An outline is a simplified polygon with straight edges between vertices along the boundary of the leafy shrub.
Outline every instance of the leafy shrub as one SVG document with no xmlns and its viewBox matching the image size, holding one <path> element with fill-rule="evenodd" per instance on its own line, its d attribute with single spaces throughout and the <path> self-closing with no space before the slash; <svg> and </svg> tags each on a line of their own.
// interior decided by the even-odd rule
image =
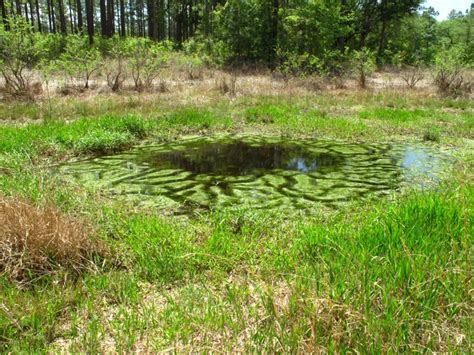
<svg viewBox="0 0 474 355">
<path fill-rule="evenodd" d="M 424 75 L 423 71 L 420 67 L 415 65 L 416 66 L 409 66 L 405 68 L 403 68 L 401 75 L 401 76 L 403 80 L 410 89 L 414 89 L 419 82 L 424 79 Z"/>
<path fill-rule="evenodd" d="M 183 56 L 181 63 L 180 63 L 185 72 L 188 79 L 191 80 L 198 80 L 203 78 L 203 72 L 204 64 L 202 60 L 198 57 L 196 56 L 185 56 L 184 58 Z"/>
<path fill-rule="evenodd" d="M 97 241 L 93 240 L 93 230 L 82 221 L 62 214 L 54 207 L 49 205 L 40 208 L 36 207 L 25 201 L 17 199 L 0 196 L 0 273 L 13 280 L 21 281 L 44 274 L 50 273 L 59 268 L 64 268 L 70 271 L 75 272 L 88 268 L 94 255 L 102 251 Z"/>
<path fill-rule="evenodd" d="M 236 96 L 236 90 L 237 76 L 234 74 L 230 75 L 223 75 L 217 78 L 216 79 L 216 86 L 221 93 L 224 94 L 228 94 L 232 96 Z"/>
<path fill-rule="evenodd" d="M 64 52 L 67 41 L 67 37 L 64 36 L 58 33 L 55 34 L 52 33 L 48 34 L 37 35 L 35 38 L 36 44 L 40 53 L 41 61 L 48 64 L 54 62 Z"/>
<path fill-rule="evenodd" d="M 136 90 L 140 92 L 147 89 L 151 88 L 154 80 L 157 78 L 166 60 L 166 48 L 163 47 L 156 44 L 152 41 L 145 38 L 134 38 L 128 39 L 127 43 L 128 49 L 131 54 L 129 61 L 129 65 Z"/>
<path fill-rule="evenodd" d="M 375 56 L 371 51 L 366 48 L 358 51 L 352 52 L 352 56 L 351 63 L 352 70 L 357 76 L 358 84 L 360 88 L 365 89 L 367 85 L 367 78 L 374 72 L 376 68 L 375 61 Z"/>
<path fill-rule="evenodd" d="M 88 89 L 92 75 L 97 72 L 101 68 L 103 64 L 101 55 L 99 51 L 96 47 L 90 45 L 88 37 L 76 34 L 72 34 L 67 37 L 67 41 L 64 53 L 60 57 L 58 64 L 60 68 L 66 72 L 70 79 L 73 85 L 81 85 L 84 89 Z"/>
<path fill-rule="evenodd" d="M 463 46 L 457 46 L 447 49 L 440 50 L 435 59 L 434 82 L 437 87 L 439 92 L 444 95 L 459 96 L 463 94 L 472 92 L 472 81 L 467 76 L 465 69 L 469 66 L 464 60 L 465 51 Z"/>
<path fill-rule="evenodd" d="M 305 76 L 310 75 L 315 73 L 319 73 L 323 71 L 323 64 L 321 60 L 317 57 L 308 53 L 302 54 L 291 53 L 287 53 L 279 52 L 279 55 L 281 63 L 279 66 L 278 70 L 285 75 L 290 76 Z"/>
<path fill-rule="evenodd" d="M 130 48 L 127 44 L 127 42 L 121 39 L 117 36 L 115 36 L 110 40 L 110 49 L 108 55 L 108 59 L 107 64 L 105 68 L 107 83 L 111 90 L 115 92 L 119 91 L 122 87 L 124 82 L 128 75 L 127 65 L 126 61 L 130 53 Z"/>
<path fill-rule="evenodd" d="M 5 86 L 6 92 L 16 97 L 21 97 L 29 99 L 33 98 L 33 87 L 32 83 L 33 75 L 32 69 L 38 62 L 40 58 L 40 51 L 36 43 L 36 36 L 31 26 L 26 20 L 21 17 L 16 17 L 9 20 L 10 30 L 6 31 L 4 28 L 0 26 L 0 70 L 5 82 Z"/>
</svg>

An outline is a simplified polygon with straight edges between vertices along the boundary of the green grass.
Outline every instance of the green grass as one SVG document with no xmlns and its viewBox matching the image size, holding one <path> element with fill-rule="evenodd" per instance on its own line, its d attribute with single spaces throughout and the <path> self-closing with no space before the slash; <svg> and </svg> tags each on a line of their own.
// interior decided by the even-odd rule
<svg viewBox="0 0 474 355">
<path fill-rule="evenodd" d="M 153 127 L 151 122 L 135 116 L 102 116 L 98 118 L 82 118 L 70 123 L 62 121 L 48 122 L 40 124 L 31 124 L 23 127 L 7 126 L 1 128 L 0 135 L 0 153 L 18 152 L 35 155 L 47 152 L 62 152 L 69 150 L 77 154 L 101 154 L 121 150 L 135 143 L 146 136 Z"/>
<path fill-rule="evenodd" d="M 18 284 L 0 270 L 0 351 L 5 352 L 191 351 L 314 352 L 410 352 L 414 351 L 469 352 L 472 348 L 472 315 L 474 308 L 472 289 L 473 215 L 472 154 L 463 139 L 472 137 L 472 114 L 461 111 L 471 107 L 469 102 L 407 97 L 400 95 L 365 94 L 336 98 L 326 95 L 304 98 L 244 97 L 207 107 L 165 108 L 159 113 L 128 100 L 119 104 L 110 99 L 99 107 L 70 100 L 63 112 L 79 112 L 86 117 L 75 117 L 70 121 L 59 120 L 21 125 L 3 124 L 0 128 L 0 194 L 28 198 L 38 205 L 50 200 L 63 212 L 83 218 L 93 223 L 99 236 L 112 252 L 78 277 L 72 278 L 65 270 L 35 278 L 27 284 Z M 119 151 L 147 139 L 154 141 L 176 138 L 186 134 L 207 134 L 224 131 L 252 132 L 368 141 L 397 139 L 421 142 L 429 128 L 439 135 L 439 144 L 450 143 L 464 153 L 449 181 L 430 191 L 414 191 L 391 198 L 351 203 L 336 210 L 322 210 L 320 214 L 288 216 L 280 212 L 245 210 L 218 210 L 187 217 L 161 215 L 149 208 L 138 209 L 67 182 L 50 171 L 50 166 L 69 158 Z M 132 115 L 104 114 L 104 107 L 136 113 Z M 461 112 L 444 111 L 453 105 Z"/>
</svg>

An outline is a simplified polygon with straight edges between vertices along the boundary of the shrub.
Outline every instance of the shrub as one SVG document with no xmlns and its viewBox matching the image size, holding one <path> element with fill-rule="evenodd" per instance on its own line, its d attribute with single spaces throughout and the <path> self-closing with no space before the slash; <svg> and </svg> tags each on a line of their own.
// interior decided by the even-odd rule
<svg viewBox="0 0 474 355">
<path fill-rule="evenodd" d="M 234 74 L 230 75 L 224 75 L 216 79 L 216 86 L 218 89 L 222 94 L 228 94 L 232 96 L 236 96 L 236 90 L 237 76 Z"/>
<path fill-rule="evenodd" d="M 455 96 L 459 96 L 465 93 L 470 93 L 472 90 L 472 81 L 468 79 L 465 69 L 469 66 L 464 60 L 465 51 L 464 51 L 463 46 L 458 46 L 447 49 L 442 49 L 437 55 L 435 59 L 434 82 L 437 87 L 439 92 L 444 95 Z"/>
<path fill-rule="evenodd" d="M 92 75 L 100 69 L 102 65 L 102 59 L 99 51 L 96 47 L 90 46 L 88 37 L 80 35 L 72 34 L 67 37 L 67 41 L 65 51 L 61 56 L 58 64 L 67 74 L 70 78 L 73 85 L 81 85 L 84 89 L 88 89 Z"/>
<path fill-rule="evenodd" d="M 62 268 L 75 273 L 87 268 L 92 264 L 92 258 L 96 255 L 104 252 L 98 241 L 93 239 L 93 230 L 82 221 L 63 214 L 53 207 L 49 205 L 40 208 L 36 207 L 25 201 L 14 198 L 0 196 L 0 273 L 13 280 L 23 281 L 36 276 L 50 273 Z"/>
<path fill-rule="evenodd" d="M 278 54 L 280 58 L 281 63 L 279 66 L 278 71 L 282 73 L 287 76 L 305 76 L 310 75 L 315 73 L 319 73 L 323 71 L 323 62 L 317 57 L 313 55 L 307 53 L 303 54 L 299 54 L 279 51 Z"/>
<path fill-rule="evenodd" d="M 203 78 L 203 70 L 204 64 L 202 60 L 198 57 L 196 56 L 187 56 L 182 60 L 181 64 L 183 67 L 185 72 L 188 79 L 189 80 L 198 80 Z"/>
<path fill-rule="evenodd" d="M 10 29 L 8 32 L 0 26 L 0 70 L 5 82 L 5 88 L 7 93 L 16 97 L 21 97 L 29 99 L 33 98 L 33 87 L 32 83 L 33 75 L 32 70 L 39 60 L 40 56 L 40 52 L 36 43 L 36 36 L 31 26 L 26 20 L 21 17 L 16 17 L 9 20 Z"/>
<path fill-rule="evenodd" d="M 126 41 L 124 41 L 117 36 L 114 36 L 110 41 L 110 47 L 108 55 L 109 59 L 105 67 L 105 71 L 107 82 L 107 84 L 113 92 L 117 92 L 122 88 L 123 84 L 126 79 L 128 75 L 127 66 L 126 62 L 127 58 L 130 53 L 129 48 Z"/>
<path fill-rule="evenodd" d="M 141 38 L 132 38 L 127 41 L 129 50 L 131 54 L 129 61 L 129 65 L 136 90 L 141 92 L 142 91 L 151 88 L 153 82 L 159 74 L 166 60 L 164 48 L 157 45 L 149 39 Z"/>
<path fill-rule="evenodd" d="M 405 68 L 404 68 L 401 74 L 403 81 L 407 84 L 408 88 L 413 89 L 414 89 L 419 82 L 424 79 L 424 74 L 422 70 L 419 66 L 410 66 Z"/>
<path fill-rule="evenodd" d="M 374 72 L 376 68 L 375 61 L 375 56 L 371 51 L 366 48 L 359 51 L 354 51 L 352 54 L 351 64 L 352 70 L 357 76 L 358 84 L 360 88 L 365 89 L 367 85 L 367 78 Z"/>
</svg>

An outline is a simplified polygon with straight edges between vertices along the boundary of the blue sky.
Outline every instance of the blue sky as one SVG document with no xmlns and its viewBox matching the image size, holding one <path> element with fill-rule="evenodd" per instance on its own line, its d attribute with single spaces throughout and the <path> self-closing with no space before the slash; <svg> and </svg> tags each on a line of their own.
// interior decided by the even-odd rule
<svg viewBox="0 0 474 355">
<path fill-rule="evenodd" d="M 437 10 L 440 14 L 438 20 L 445 20 L 452 9 L 464 11 L 470 7 L 472 2 L 471 0 L 426 0 L 423 6 L 431 6 Z"/>
</svg>

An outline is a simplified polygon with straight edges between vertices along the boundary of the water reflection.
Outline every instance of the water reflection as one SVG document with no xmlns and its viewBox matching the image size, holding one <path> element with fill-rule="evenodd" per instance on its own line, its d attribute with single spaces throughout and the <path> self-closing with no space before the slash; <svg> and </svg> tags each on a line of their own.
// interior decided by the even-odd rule
<svg viewBox="0 0 474 355">
<path fill-rule="evenodd" d="M 197 174 L 205 174 L 234 176 L 261 175 L 266 173 L 270 170 L 280 169 L 290 171 L 311 172 L 319 169 L 336 167 L 344 161 L 342 154 L 330 153 L 313 153 L 302 146 L 289 143 L 276 144 L 278 143 L 255 145 L 240 141 L 228 142 L 201 142 L 197 141 L 190 144 L 179 150 L 163 152 L 146 152 L 138 156 L 138 163 L 147 163 L 155 169 L 178 169 L 188 171 Z"/>
</svg>

